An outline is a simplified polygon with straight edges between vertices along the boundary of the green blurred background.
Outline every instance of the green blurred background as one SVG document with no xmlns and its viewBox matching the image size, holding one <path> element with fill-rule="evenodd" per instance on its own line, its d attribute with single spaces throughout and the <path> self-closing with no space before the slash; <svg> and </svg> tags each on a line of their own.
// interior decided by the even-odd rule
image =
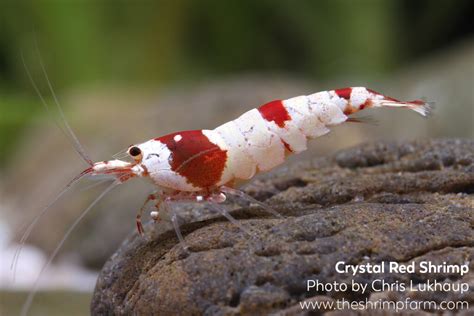
<svg viewBox="0 0 474 316">
<path fill-rule="evenodd" d="M 40 207 L 51 201 L 64 184 L 84 167 L 63 135 L 56 130 L 29 81 L 22 63 L 22 53 L 34 79 L 48 102 L 53 102 L 35 49 L 38 45 L 47 71 L 71 124 L 88 151 L 95 159 L 105 159 L 132 143 L 181 129 L 212 128 L 265 101 L 351 85 L 365 85 L 400 98 L 426 97 L 438 103 L 435 117 L 425 121 L 412 113 L 380 112 L 381 125 L 341 127 L 342 132 L 318 140 L 303 159 L 332 152 L 363 141 L 377 139 L 412 139 L 424 137 L 473 137 L 474 26 L 474 0 L 411 0 L 245 1 L 178 0 L 170 1 L 26 1 L 0 0 L 0 255 L 4 264 L 0 266 L 0 283 L 10 278 L 9 259 L 17 226 L 38 213 Z M 134 217 L 148 191 L 142 187 L 127 187 L 101 203 L 69 239 L 59 257 L 96 272 L 134 227 Z M 93 197 L 92 193 L 79 191 L 56 209 L 61 216 L 50 215 L 33 233 L 30 243 L 49 254 L 71 222 Z M 91 287 L 88 282 L 85 294 L 42 291 L 35 307 L 33 315 L 82 314 L 87 314 Z M 4 292 L 0 296 L 0 314 L 10 315 L 17 312 L 25 293 Z M 73 273 L 55 266 L 53 273 Z M 12 289 L 3 283 L 0 289 Z M 45 289 L 58 290 L 45 284 Z"/>
<path fill-rule="evenodd" d="M 22 130 L 32 117 L 43 114 L 39 100 L 27 79 L 20 57 L 22 51 L 43 92 L 47 85 L 38 71 L 38 61 L 35 57 L 35 41 L 37 41 L 58 95 L 70 87 L 106 85 L 136 85 L 158 87 L 184 81 L 193 82 L 204 78 L 251 72 L 288 73 L 321 81 L 343 77 L 375 79 L 388 76 L 399 67 L 472 35 L 472 1 L 441 0 L 437 1 L 386 0 L 382 1 L 346 1 L 342 0 L 322 1 L 215 1 L 209 0 L 193 1 L 24 1 L 3 0 L 1 5 L 0 50 L 0 162 L 4 165 Z"/>
</svg>

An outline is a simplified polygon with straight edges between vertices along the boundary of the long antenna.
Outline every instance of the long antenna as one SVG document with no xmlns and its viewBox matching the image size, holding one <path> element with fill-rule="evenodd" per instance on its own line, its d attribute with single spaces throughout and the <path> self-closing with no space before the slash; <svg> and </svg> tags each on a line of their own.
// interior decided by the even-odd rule
<svg viewBox="0 0 474 316">
<path fill-rule="evenodd" d="M 73 141 L 73 145 L 78 153 L 89 165 L 93 165 L 93 162 L 87 154 L 79 141 L 76 135 L 70 126 L 66 118 L 61 106 L 55 93 L 48 75 L 46 71 L 36 38 L 35 39 L 35 50 L 39 60 L 41 68 L 48 85 L 50 91 L 52 95 L 63 122 L 65 126 L 67 132 Z"/>
<path fill-rule="evenodd" d="M 49 88 L 52 94 L 61 117 L 65 125 L 65 129 L 61 126 L 57 119 L 53 115 L 46 101 L 40 91 L 30 72 L 25 60 L 23 52 L 21 52 L 21 56 L 22 62 L 28 77 L 33 87 L 40 99 L 43 105 L 48 113 L 53 119 L 55 123 L 58 127 L 65 135 L 75 150 L 81 157 L 86 163 L 92 166 L 93 162 L 87 154 L 82 146 L 79 141 L 66 119 L 63 111 L 60 105 L 52 87 L 51 83 L 47 75 L 37 44 L 36 46 L 36 52 L 40 62 L 41 67 Z"/>
<path fill-rule="evenodd" d="M 16 269 L 19 258 L 22 250 L 28 238 L 36 224 L 46 213 L 52 206 L 80 180 L 85 176 L 89 174 L 91 168 L 88 168 L 70 181 L 63 189 L 48 205 L 44 207 L 40 213 L 36 215 L 34 219 L 29 223 L 24 232 L 20 240 L 20 243 L 15 252 L 11 265 L 11 269 L 13 269 L 13 280 L 16 275 Z"/>
<path fill-rule="evenodd" d="M 115 181 L 107 187 L 82 213 L 74 222 L 69 228 L 48 259 L 48 260 L 42 268 L 25 302 L 22 307 L 21 314 L 22 316 L 26 316 L 31 305 L 33 301 L 35 295 L 38 289 L 40 279 L 44 271 L 49 267 L 63 245 L 66 240 L 74 229 L 78 224 L 88 213 L 93 207 L 100 200 L 109 192 L 118 185 L 121 183 L 119 181 Z"/>
</svg>

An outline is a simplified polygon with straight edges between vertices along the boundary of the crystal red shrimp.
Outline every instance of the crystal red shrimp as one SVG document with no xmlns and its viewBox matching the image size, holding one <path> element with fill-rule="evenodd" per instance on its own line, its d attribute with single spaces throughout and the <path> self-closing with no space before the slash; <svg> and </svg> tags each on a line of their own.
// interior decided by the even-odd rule
<svg viewBox="0 0 474 316">
<path fill-rule="evenodd" d="M 148 178 L 159 187 L 165 190 L 158 195 L 150 195 L 147 201 L 157 200 L 157 209 L 163 201 L 190 199 L 212 201 L 219 194 L 236 194 L 235 190 L 231 192 L 228 188 L 237 181 L 250 179 L 257 173 L 269 170 L 283 163 L 287 155 L 299 153 L 307 149 L 307 140 L 327 134 L 330 127 L 337 125 L 349 120 L 349 115 L 368 108 L 387 107 L 398 107 L 411 109 L 426 117 L 429 111 L 429 104 L 421 100 L 403 102 L 363 87 L 351 87 L 319 92 L 306 96 L 300 96 L 289 99 L 272 101 L 245 113 L 236 119 L 219 126 L 212 130 L 199 130 L 183 131 L 156 138 L 130 147 L 127 153 L 134 159 L 133 163 L 117 160 L 96 162 L 89 171 L 90 175 L 116 174 L 122 182 L 134 177 Z M 141 212 L 137 216 L 137 225 L 139 232 L 143 231 L 140 220 Z M 153 218 L 158 219 L 160 214 L 153 212 Z"/>
</svg>

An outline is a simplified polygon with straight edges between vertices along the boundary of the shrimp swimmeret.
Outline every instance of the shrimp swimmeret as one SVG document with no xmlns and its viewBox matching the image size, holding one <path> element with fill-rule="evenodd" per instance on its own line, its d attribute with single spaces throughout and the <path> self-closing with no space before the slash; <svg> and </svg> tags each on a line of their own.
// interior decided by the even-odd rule
<svg viewBox="0 0 474 316">
<path fill-rule="evenodd" d="M 225 217 L 245 230 L 228 212 L 222 204 L 229 196 L 252 203 L 258 204 L 276 216 L 280 216 L 277 212 L 234 187 L 235 182 L 250 179 L 260 172 L 267 171 L 283 163 L 288 155 L 299 153 L 307 149 L 307 140 L 328 134 L 330 127 L 352 120 L 349 115 L 369 108 L 394 107 L 410 109 L 424 116 L 430 112 L 430 106 L 426 101 L 418 100 L 404 102 L 363 87 L 349 87 L 281 100 L 272 101 L 245 113 L 236 119 L 221 125 L 211 130 L 194 130 L 178 132 L 152 139 L 129 147 L 126 153 L 132 158 L 131 162 L 117 159 L 94 162 L 85 154 L 76 137 L 63 117 L 65 124 L 64 131 L 71 139 L 77 151 L 89 166 L 69 183 L 63 193 L 84 177 L 101 177 L 110 178 L 113 182 L 82 214 L 70 228 L 44 267 L 48 266 L 71 231 L 99 199 L 116 186 L 134 178 L 148 178 L 157 187 L 157 191 L 149 195 L 144 206 L 137 212 L 136 223 L 139 234 L 143 234 L 141 216 L 148 202 L 154 201 L 155 210 L 150 214 L 155 221 L 160 219 L 160 214 L 165 213 L 173 203 L 181 201 L 198 202 L 206 202 Z M 177 214 L 171 214 L 170 218 L 182 247 L 187 248 L 180 231 Z M 28 228 L 21 240 L 24 243 L 36 221 L 47 209 L 46 207 Z M 24 309 L 25 314 L 34 296 L 35 288 L 30 295 Z M 48 83 L 62 117 L 63 116 L 56 98 L 48 79 Z"/>
</svg>

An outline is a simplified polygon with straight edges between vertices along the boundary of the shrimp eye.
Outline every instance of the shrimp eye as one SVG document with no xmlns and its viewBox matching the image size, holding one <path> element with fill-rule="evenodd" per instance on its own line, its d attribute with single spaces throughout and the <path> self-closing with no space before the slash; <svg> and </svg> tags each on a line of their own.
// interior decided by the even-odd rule
<svg viewBox="0 0 474 316">
<path fill-rule="evenodd" d="M 141 151 L 139 147 L 134 146 L 129 149 L 129 154 L 136 159 L 139 159 L 141 155 Z"/>
</svg>

